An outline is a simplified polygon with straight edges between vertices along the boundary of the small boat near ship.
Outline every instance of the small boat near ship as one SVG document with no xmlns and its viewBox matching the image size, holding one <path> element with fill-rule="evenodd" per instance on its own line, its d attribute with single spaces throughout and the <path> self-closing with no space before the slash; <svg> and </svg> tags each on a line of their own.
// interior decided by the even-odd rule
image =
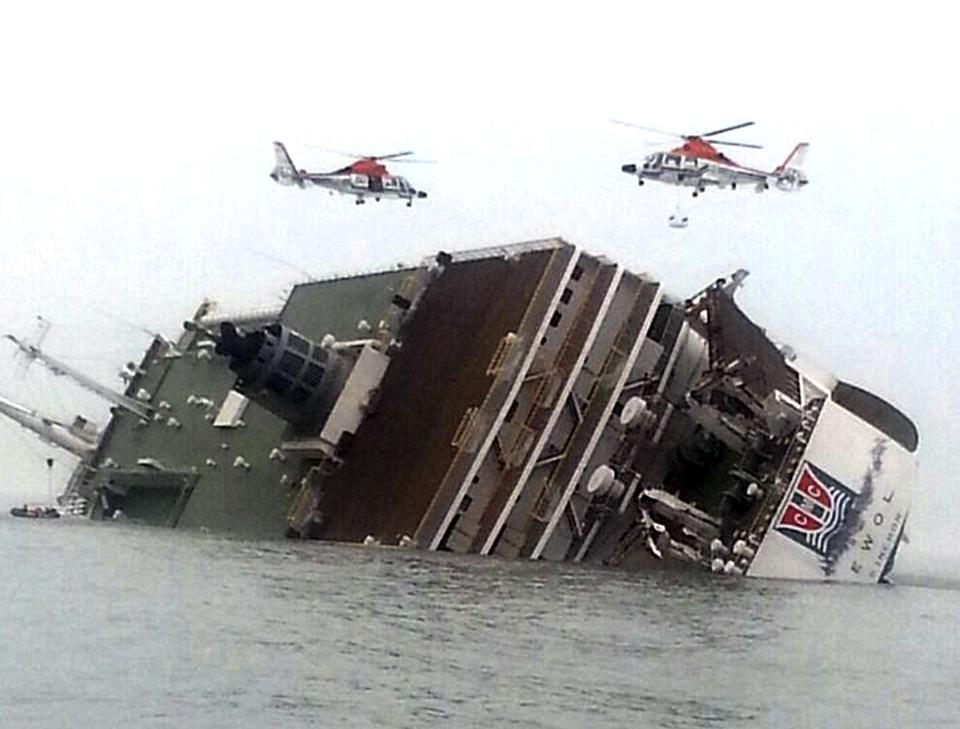
<svg viewBox="0 0 960 729">
<path fill-rule="evenodd" d="M 48 500 L 47 504 L 41 505 L 29 505 L 25 503 L 21 506 L 11 508 L 10 513 L 13 517 L 36 519 L 59 519 L 61 516 L 61 510 L 53 505 L 53 498 L 52 473 L 55 459 L 47 458 L 46 463 L 48 471 Z"/>
<path fill-rule="evenodd" d="M 10 509 L 10 514 L 15 517 L 37 519 L 59 519 L 61 515 L 58 509 L 50 506 L 34 505 L 32 506 L 25 504 L 22 506 L 14 507 Z"/>
</svg>

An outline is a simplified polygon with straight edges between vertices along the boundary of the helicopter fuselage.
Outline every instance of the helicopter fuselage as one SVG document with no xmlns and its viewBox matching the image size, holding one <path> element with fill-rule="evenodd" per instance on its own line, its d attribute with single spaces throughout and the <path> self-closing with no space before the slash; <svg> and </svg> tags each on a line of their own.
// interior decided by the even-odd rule
<svg viewBox="0 0 960 729">
<path fill-rule="evenodd" d="M 768 171 L 746 167 L 734 162 L 708 145 L 700 143 L 707 151 L 700 155 L 691 142 L 683 146 L 668 152 L 660 152 L 647 156 L 641 164 L 624 164 L 621 171 L 636 176 L 640 185 L 649 180 L 691 188 L 695 197 L 709 187 L 736 189 L 739 184 L 754 186 L 757 192 L 763 192 L 773 184 L 779 189 L 785 191 L 798 190 L 807 184 L 807 178 L 801 167 L 789 164 L 801 148 L 805 152 L 806 144 L 799 145 L 783 165 L 772 171 Z"/>
<path fill-rule="evenodd" d="M 333 193 L 354 196 L 357 205 L 363 204 L 369 196 L 376 201 L 386 198 L 405 200 L 409 208 L 414 200 L 427 198 L 427 193 L 416 189 L 403 177 L 389 174 L 386 168 L 379 160 L 410 154 L 406 152 L 380 157 L 363 158 L 345 167 L 329 172 L 310 172 L 304 169 L 297 169 L 282 143 L 274 142 L 274 148 L 276 164 L 269 176 L 280 185 L 304 188 L 309 185 L 324 188 Z"/>
<path fill-rule="evenodd" d="M 403 200 L 411 204 L 414 199 L 426 198 L 426 193 L 415 189 L 405 178 L 388 174 L 382 175 L 373 175 L 350 172 L 350 173 L 312 174 L 305 176 L 305 182 L 341 194 L 355 196 L 357 204 L 363 204 L 368 197 L 378 201 L 385 198 Z"/>
</svg>

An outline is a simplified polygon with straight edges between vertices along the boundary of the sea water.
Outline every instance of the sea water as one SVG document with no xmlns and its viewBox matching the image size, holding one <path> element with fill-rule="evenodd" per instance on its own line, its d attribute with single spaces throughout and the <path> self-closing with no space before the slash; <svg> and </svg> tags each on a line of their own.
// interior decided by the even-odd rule
<svg viewBox="0 0 960 729">
<path fill-rule="evenodd" d="M 960 590 L 918 586 L 864 587 L 725 578 L 691 572 L 625 573 L 594 568 L 289 541 L 251 541 L 208 534 L 71 520 L 31 521 L 0 519 L 0 719 L 1 727 L 509 727 L 916 727 L 960 725 Z"/>
</svg>

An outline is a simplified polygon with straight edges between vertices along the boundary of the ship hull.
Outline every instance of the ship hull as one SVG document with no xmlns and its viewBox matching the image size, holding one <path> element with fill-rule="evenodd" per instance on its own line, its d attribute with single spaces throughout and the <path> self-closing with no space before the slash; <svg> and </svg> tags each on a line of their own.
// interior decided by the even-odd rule
<svg viewBox="0 0 960 729">
<path fill-rule="evenodd" d="M 798 362 L 790 351 L 772 343 L 732 300 L 745 272 L 719 280 L 691 298 L 675 299 L 655 280 L 554 238 L 530 243 L 436 256 L 418 266 L 297 286 L 282 310 L 245 317 L 216 317 L 204 306 L 188 324 L 174 350 L 157 341 L 146 354 L 126 394 L 150 404 L 151 418 L 117 411 L 77 488 L 97 519 L 121 513 L 132 521 L 176 527 L 200 527 L 258 536 L 287 536 L 531 559 L 565 560 L 642 570 L 677 564 L 731 575 L 878 582 L 887 576 L 906 521 L 915 474 L 916 430 L 904 415 L 877 397 Z"/>
</svg>

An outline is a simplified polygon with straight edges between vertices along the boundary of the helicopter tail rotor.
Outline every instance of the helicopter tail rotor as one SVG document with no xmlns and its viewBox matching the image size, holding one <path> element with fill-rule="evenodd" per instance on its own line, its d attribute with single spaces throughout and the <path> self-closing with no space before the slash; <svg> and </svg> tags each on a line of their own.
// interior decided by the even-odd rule
<svg viewBox="0 0 960 729">
<path fill-rule="evenodd" d="M 774 172 L 778 189 L 790 192 L 801 188 L 807 184 L 808 180 L 803 168 L 803 164 L 809 147 L 809 143 L 799 143 L 795 147 L 782 164 L 777 167 Z"/>
</svg>

